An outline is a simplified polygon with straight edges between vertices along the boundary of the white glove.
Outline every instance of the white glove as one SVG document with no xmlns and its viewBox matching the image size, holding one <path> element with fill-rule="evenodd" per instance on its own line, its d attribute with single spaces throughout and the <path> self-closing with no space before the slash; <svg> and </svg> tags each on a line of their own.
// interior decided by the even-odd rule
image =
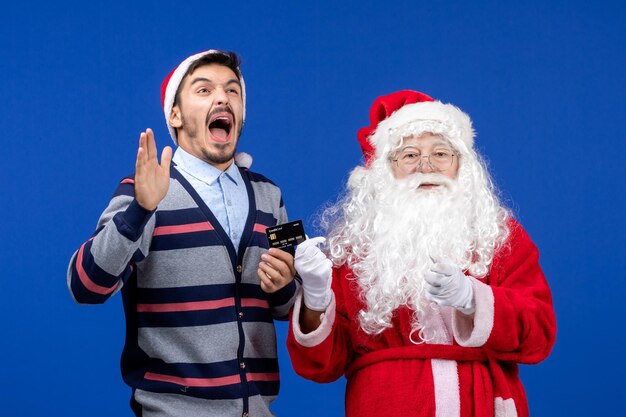
<svg viewBox="0 0 626 417">
<path fill-rule="evenodd" d="M 325 311 L 330 303 L 331 297 L 332 263 L 324 254 L 317 245 L 325 242 L 325 237 L 317 237 L 312 239 L 308 239 L 297 246 L 295 253 L 295 268 L 302 279 L 302 284 L 304 295 L 304 303 L 309 309 L 317 311 Z"/>
<path fill-rule="evenodd" d="M 472 314 L 475 310 L 475 305 L 473 291 L 473 287 L 469 277 L 464 274 L 459 267 L 448 262 L 437 262 L 424 274 L 425 284 L 425 297 L 437 303 L 439 306 L 450 306 L 455 308 L 465 314 Z"/>
</svg>

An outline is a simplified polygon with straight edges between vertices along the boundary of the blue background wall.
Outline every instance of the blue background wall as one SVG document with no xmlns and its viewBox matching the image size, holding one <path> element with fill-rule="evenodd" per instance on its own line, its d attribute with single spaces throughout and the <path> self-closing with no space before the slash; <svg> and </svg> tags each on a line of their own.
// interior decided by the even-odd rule
<svg viewBox="0 0 626 417">
<path fill-rule="evenodd" d="M 0 295 L 0 414 L 8 416 L 129 416 L 129 390 L 120 379 L 119 360 L 125 334 L 120 296 L 101 306 L 76 306 L 65 287 L 66 266 L 73 251 L 90 235 L 118 180 L 133 170 L 139 132 L 149 126 L 155 130 L 159 148 L 170 144 L 160 104 L 159 91 L 162 78 L 184 57 L 210 47 L 237 50 L 243 57 L 243 71 L 248 87 L 248 117 L 239 148 L 255 156 L 254 168 L 281 185 L 291 218 L 302 218 L 310 228 L 317 209 L 340 192 L 350 169 L 362 160 L 354 133 L 368 121 L 369 106 L 376 96 L 409 87 L 460 106 L 473 117 L 478 143 L 505 198 L 541 250 L 542 265 L 552 287 L 559 328 L 557 343 L 550 358 L 539 365 L 521 367 L 533 416 L 615 415 L 622 407 L 624 363 L 620 354 L 625 341 L 622 325 L 626 271 L 623 217 L 624 210 L 626 6 L 619 1 L 318 1 L 296 6 L 279 1 L 249 2 L 172 2 L 55 2 L 51 4 L 23 1 L 3 7 L 0 28 L 0 113 L 2 124 Z M 311 384 L 293 374 L 284 346 L 286 324 L 279 324 L 283 386 L 274 410 L 280 416 L 343 416 L 343 381 L 326 385 Z"/>
</svg>

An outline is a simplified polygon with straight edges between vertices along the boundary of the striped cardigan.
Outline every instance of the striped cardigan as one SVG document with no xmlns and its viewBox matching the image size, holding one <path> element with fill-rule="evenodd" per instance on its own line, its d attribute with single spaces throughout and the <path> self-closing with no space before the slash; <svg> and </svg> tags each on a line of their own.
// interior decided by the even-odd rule
<svg viewBox="0 0 626 417">
<path fill-rule="evenodd" d="M 261 256 L 268 248 L 265 228 L 288 221 L 279 188 L 265 177 L 240 168 L 249 195 L 249 212 L 238 252 L 210 210 L 189 183 L 173 165 L 168 193 L 154 213 L 144 210 L 134 198 L 134 181 L 131 176 L 123 179 L 100 219 L 95 233 L 73 256 L 68 269 L 68 287 L 76 302 L 83 304 L 102 303 L 121 288 L 126 319 L 126 338 L 121 364 L 124 381 L 133 389 L 131 405 L 137 416 L 270 416 L 269 404 L 276 398 L 279 388 L 279 375 L 273 319 L 286 319 L 299 283 L 295 280 L 275 294 L 268 294 L 261 290 L 256 272 Z"/>
</svg>

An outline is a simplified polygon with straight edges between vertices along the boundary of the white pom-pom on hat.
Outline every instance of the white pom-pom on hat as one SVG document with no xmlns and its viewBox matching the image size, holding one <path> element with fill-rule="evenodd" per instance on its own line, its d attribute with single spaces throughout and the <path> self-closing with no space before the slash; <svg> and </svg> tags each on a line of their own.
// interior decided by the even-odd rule
<svg viewBox="0 0 626 417">
<path fill-rule="evenodd" d="M 248 169 L 251 167 L 253 160 L 252 156 L 249 154 L 244 152 L 240 152 L 236 154 L 235 153 L 234 159 L 237 166 Z"/>
</svg>

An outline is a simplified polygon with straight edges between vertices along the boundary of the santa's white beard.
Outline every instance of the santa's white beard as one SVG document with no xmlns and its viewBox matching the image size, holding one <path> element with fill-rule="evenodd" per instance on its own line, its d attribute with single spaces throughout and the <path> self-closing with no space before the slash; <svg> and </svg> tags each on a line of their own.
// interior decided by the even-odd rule
<svg viewBox="0 0 626 417">
<path fill-rule="evenodd" d="M 437 174 L 417 174 L 405 179 L 392 181 L 378 193 L 369 209 L 372 221 L 370 230 L 365 230 L 371 239 L 366 255 L 352 267 L 362 290 L 368 308 L 361 312 L 361 323 L 364 329 L 375 334 L 389 326 L 393 311 L 403 305 L 410 307 L 415 313 L 415 326 L 420 327 L 420 316 L 427 304 L 423 300 L 423 275 L 431 266 L 434 260 L 447 260 L 464 269 L 468 268 L 471 257 L 469 251 L 472 246 L 470 210 L 456 182 Z M 442 185 L 429 189 L 418 188 L 421 183 L 436 183 Z"/>
<path fill-rule="evenodd" d="M 369 334 L 379 333 L 390 327 L 393 313 L 399 306 L 406 306 L 414 312 L 412 330 L 425 338 L 424 317 L 431 305 L 423 300 L 423 275 L 435 261 L 444 259 L 457 265 L 469 275 L 482 278 L 487 274 L 496 249 L 504 243 L 508 236 L 508 211 L 500 205 L 487 172 L 474 153 L 466 155 L 455 180 L 436 174 L 415 174 L 403 180 L 394 179 L 385 157 L 378 159 L 368 168 L 358 167 L 353 170 L 347 183 L 347 194 L 334 205 L 327 207 L 321 218 L 321 226 L 328 231 L 328 252 L 335 265 L 346 265 L 352 269 L 355 280 L 359 285 L 365 305 L 359 317 L 361 328 Z M 421 182 L 428 184 L 441 184 L 430 189 L 418 188 Z"/>
</svg>

